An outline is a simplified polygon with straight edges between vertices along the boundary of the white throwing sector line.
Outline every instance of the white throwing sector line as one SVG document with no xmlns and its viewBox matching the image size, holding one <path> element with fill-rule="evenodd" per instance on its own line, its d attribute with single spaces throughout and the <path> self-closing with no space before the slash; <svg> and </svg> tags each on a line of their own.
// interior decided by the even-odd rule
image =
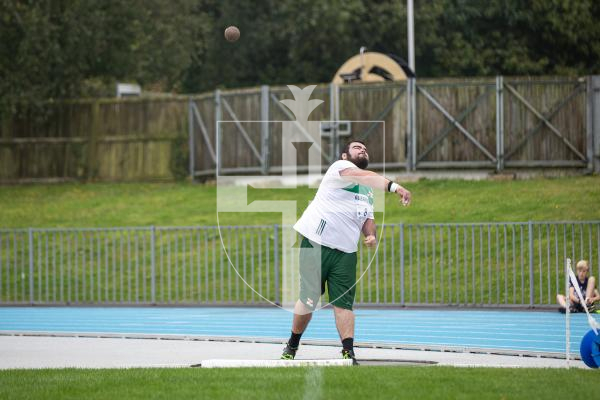
<svg viewBox="0 0 600 400">
<path fill-rule="evenodd" d="M 324 366 L 352 366 L 352 360 L 342 359 L 305 360 L 242 360 L 220 359 L 211 359 L 207 360 L 203 360 L 201 363 L 202 368 L 233 368 L 256 367 L 301 367 Z"/>
<path fill-rule="evenodd" d="M 323 368 L 309 367 L 305 375 L 304 390 L 303 400 L 317 400 L 322 398 L 323 374 Z"/>
</svg>

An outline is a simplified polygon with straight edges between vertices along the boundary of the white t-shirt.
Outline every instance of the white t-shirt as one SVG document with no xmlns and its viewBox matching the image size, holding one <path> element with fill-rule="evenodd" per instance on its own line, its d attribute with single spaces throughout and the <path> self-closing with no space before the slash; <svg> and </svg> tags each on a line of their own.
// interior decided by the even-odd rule
<svg viewBox="0 0 600 400">
<path fill-rule="evenodd" d="M 347 253 L 357 252 L 357 246 L 363 225 L 367 219 L 374 219 L 373 200 L 373 192 L 371 188 L 353 183 L 343 179 L 340 175 L 340 171 L 350 168 L 358 168 L 352 162 L 345 160 L 338 160 L 332 164 L 326 173 L 313 200 L 306 209 L 301 217 L 294 226 L 295 230 L 308 239 L 321 245 L 340 250 Z"/>
</svg>

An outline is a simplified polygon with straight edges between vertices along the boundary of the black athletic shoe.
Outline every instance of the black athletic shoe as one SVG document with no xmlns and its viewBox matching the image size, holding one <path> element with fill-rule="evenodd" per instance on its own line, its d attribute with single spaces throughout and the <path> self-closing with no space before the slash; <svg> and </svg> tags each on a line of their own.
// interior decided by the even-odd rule
<svg viewBox="0 0 600 400">
<path fill-rule="evenodd" d="M 298 347 L 294 348 L 292 347 L 288 344 L 286 344 L 286 347 L 285 347 L 281 356 L 281 359 L 284 360 L 293 360 L 295 357 Z"/>
<path fill-rule="evenodd" d="M 566 308 L 564 307 L 559 307 L 558 310 L 559 312 L 565 314 L 566 312 Z"/>
<path fill-rule="evenodd" d="M 357 365 L 359 365 L 355 357 L 354 351 L 353 350 L 349 350 L 343 349 L 341 353 L 342 353 L 342 358 L 345 359 L 352 359 L 352 364 L 356 366 Z"/>
</svg>

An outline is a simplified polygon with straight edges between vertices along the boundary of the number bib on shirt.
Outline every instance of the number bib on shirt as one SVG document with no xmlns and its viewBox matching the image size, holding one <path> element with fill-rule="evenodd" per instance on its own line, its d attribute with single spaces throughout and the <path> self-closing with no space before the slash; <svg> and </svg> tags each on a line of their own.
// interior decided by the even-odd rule
<svg viewBox="0 0 600 400">
<path fill-rule="evenodd" d="M 361 220 L 365 220 L 368 216 L 372 207 L 369 202 L 369 198 L 368 195 L 360 194 L 355 194 L 354 201 L 355 206 L 356 210 L 356 216 Z"/>
</svg>

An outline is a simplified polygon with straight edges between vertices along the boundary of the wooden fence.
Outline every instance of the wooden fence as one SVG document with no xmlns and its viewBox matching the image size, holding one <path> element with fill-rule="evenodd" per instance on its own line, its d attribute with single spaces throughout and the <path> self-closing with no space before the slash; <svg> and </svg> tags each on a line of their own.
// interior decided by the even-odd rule
<svg viewBox="0 0 600 400">
<path fill-rule="evenodd" d="M 311 121 L 351 121 L 351 135 L 365 140 L 369 146 L 372 164 L 411 171 L 435 168 L 480 168 L 499 171 L 509 168 L 534 167 L 565 167 L 600 172 L 600 78 L 596 76 L 583 78 L 516 78 L 510 77 L 459 79 L 413 80 L 390 84 L 350 85 L 317 85 L 310 98 L 324 101 L 308 116 Z M 124 181 L 139 180 L 171 180 L 187 176 L 208 177 L 221 173 L 277 174 L 282 164 L 281 139 L 282 121 L 294 120 L 294 115 L 279 100 L 293 98 L 288 87 L 264 87 L 242 90 L 218 91 L 190 97 L 108 99 L 47 103 L 41 108 L 24 110 L 0 123 L 0 182 L 22 182 L 44 180 Z M 345 138 L 334 135 L 320 140 L 325 163 L 335 158 Z M 298 165 L 306 165 L 308 160 L 305 152 L 299 151 Z"/>
<path fill-rule="evenodd" d="M 3 122 L 0 131 L 0 181 L 13 182 L 55 180 L 121 181 L 140 180 L 171 180 L 179 174 L 186 174 L 188 153 L 187 140 L 187 98 L 110 99 L 49 103 L 40 109 L 24 110 L 19 116 Z"/>
<path fill-rule="evenodd" d="M 593 120 L 600 112 L 600 100 L 597 95 L 600 85 L 599 77 L 577 78 L 549 77 L 543 78 L 498 78 L 415 80 L 400 83 L 338 86 L 318 85 L 310 98 L 324 101 L 308 118 L 313 121 L 351 121 L 351 137 L 364 139 L 369 149 L 373 165 L 412 171 L 435 168 L 476 168 L 500 171 L 510 168 L 574 168 L 584 171 L 600 171 L 600 122 Z M 232 174 L 277 173 L 281 165 L 281 137 L 282 121 L 294 120 L 294 115 L 278 101 L 292 96 L 288 88 L 263 88 L 242 91 L 218 92 L 189 104 L 194 115 L 190 124 L 195 151 L 191 155 L 190 175 L 197 177 Z M 319 146 L 323 149 L 323 159 L 330 162 L 339 152 L 340 144 L 347 139 L 322 137 Z M 307 157 L 299 150 L 298 165 L 306 166 Z M 270 122 L 261 125 L 260 121 L 266 119 Z"/>
</svg>

